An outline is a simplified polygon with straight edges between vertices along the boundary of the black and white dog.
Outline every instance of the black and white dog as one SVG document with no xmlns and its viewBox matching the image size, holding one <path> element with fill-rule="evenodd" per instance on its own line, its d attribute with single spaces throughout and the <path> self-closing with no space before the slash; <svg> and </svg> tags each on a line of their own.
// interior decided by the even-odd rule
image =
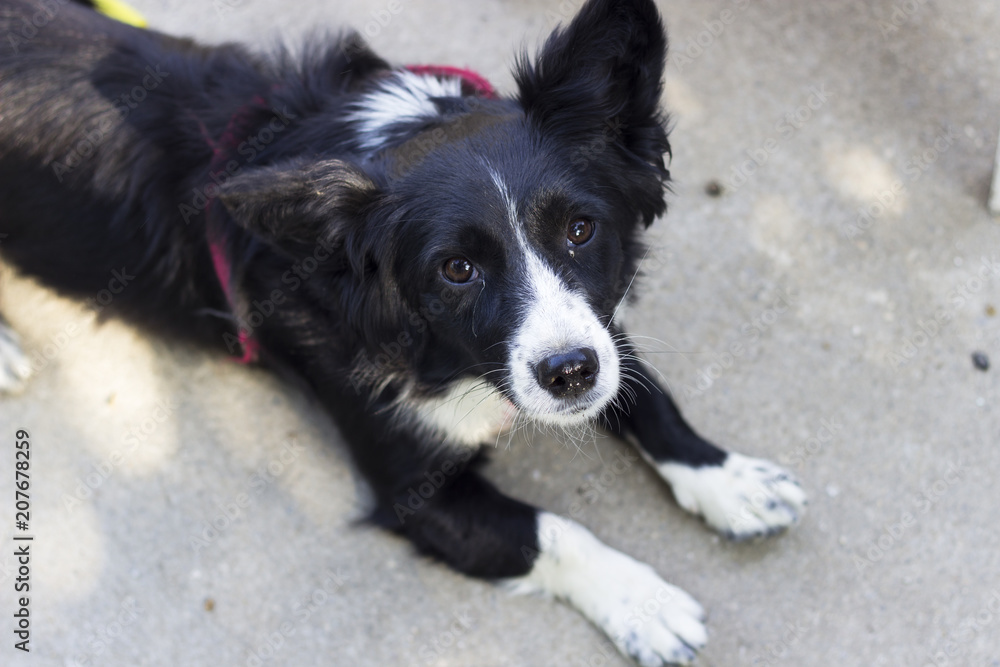
<svg viewBox="0 0 1000 667">
<path fill-rule="evenodd" d="M 375 494 L 374 519 L 464 573 L 559 597 L 578 609 L 642 666 L 689 662 L 706 639 L 701 606 L 645 565 L 601 543 L 581 525 L 506 497 L 476 474 L 477 453 L 503 430 L 527 421 L 570 428 L 596 424 L 631 441 L 671 486 L 680 505 L 736 539 L 773 534 L 798 521 L 806 496 L 787 472 L 771 463 L 724 451 L 697 436 L 643 366 L 614 319 L 644 256 L 638 234 L 665 210 L 667 135 L 659 104 L 667 40 L 653 0 L 589 0 L 570 24 L 552 34 L 534 60 L 522 55 L 516 67 L 517 94 L 502 98 L 473 73 L 442 67 L 392 68 L 353 34 L 306 50 L 302 57 L 259 58 L 236 46 L 208 47 L 115 22 L 88 9 L 56 0 L 2 0 L 0 33 L 18 37 L 0 47 L 0 249 L 5 260 L 63 294 L 92 298 L 122 266 L 134 277 L 104 310 L 156 331 L 292 371 L 304 378 L 337 423 Z M 11 391 L 23 382 L 27 366 L 12 332 L 0 326 L 0 385 Z M 652 598 L 659 602 L 654 618 L 637 621 L 630 611 Z M 38 27 L 25 38 L 24 20 Z"/>
</svg>

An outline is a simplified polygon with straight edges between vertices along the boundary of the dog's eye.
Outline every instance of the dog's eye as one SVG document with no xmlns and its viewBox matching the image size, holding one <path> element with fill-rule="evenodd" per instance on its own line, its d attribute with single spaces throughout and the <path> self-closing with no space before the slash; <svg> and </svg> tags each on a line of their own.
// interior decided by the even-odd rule
<svg viewBox="0 0 1000 667">
<path fill-rule="evenodd" d="M 571 222 L 567 228 L 567 238 L 570 244 L 577 246 L 585 244 L 593 237 L 595 230 L 595 225 L 592 221 L 584 219 L 578 219 Z"/>
<path fill-rule="evenodd" d="M 445 278 L 452 283 L 461 284 L 467 283 L 478 277 L 478 271 L 474 265 L 465 258 L 461 257 L 454 257 L 446 261 L 442 267 L 442 272 Z"/>
</svg>

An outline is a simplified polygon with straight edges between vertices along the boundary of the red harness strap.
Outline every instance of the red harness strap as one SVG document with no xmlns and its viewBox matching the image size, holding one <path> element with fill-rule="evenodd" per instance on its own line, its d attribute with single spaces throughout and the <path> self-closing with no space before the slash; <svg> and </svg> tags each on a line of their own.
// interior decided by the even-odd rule
<svg viewBox="0 0 1000 667">
<path fill-rule="evenodd" d="M 224 241 L 216 235 L 209 233 L 209 245 L 216 274 L 223 290 L 231 307 L 235 309 L 233 302 L 233 297 L 229 282 L 231 273 L 231 266 L 225 251 Z M 238 336 L 238 342 L 243 352 L 241 356 L 233 358 L 238 364 L 249 364 L 258 360 L 260 352 L 260 342 L 251 336 L 249 331 L 237 324 Z"/>
<path fill-rule="evenodd" d="M 212 174 L 222 168 L 225 161 L 244 138 L 242 135 L 249 131 L 253 112 L 267 107 L 267 102 L 260 96 L 255 96 L 252 101 L 235 112 L 218 140 L 213 140 L 203 123 L 199 122 L 202 136 L 214 153 L 209 168 Z M 234 315 L 239 311 L 231 284 L 232 274 L 232 265 L 227 253 L 224 235 L 218 224 L 213 224 L 211 215 L 206 216 L 206 234 L 215 272 L 221 288 Z M 462 81 L 462 94 L 497 99 L 496 91 L 486 79 L 472 70 L 448 66 L 424 65 L 409 65 L 404 68 L 415 74 L 458 78 Z M 258 360 L 261 348 L 258 340 L 244 327 L 237 325 L 239 343 L 242 350 L 241 356 L 233 358 L 237 363 L 248 364 Z M 212 206 L 215 197 L 208 199 L 206 211 Z"/>
<path fill-rule="evenodd" d="M 255 96 L 250 103 L 237 110 L 230 119 L 225 130 L 216 142 L 212 139 L 203 123 L 199 122 L 203 138 L 214 153 L 209 168 L 210 173 L 215 173 L 220 170 L 229 155 L 245 138 L 240 134 L 249 131 L 253 112 L 268 107 L 266 102 L 262 96 Z M 215 272 L 221 288 L 233 313 L 238 313 L 238 307 L 231 284 L 232 266 L 226 250 L 225 238 L 219 224 L 213 220 L 211 215 L 206 215 L 206 234 Z M 243 354 L 233 359 L 242 364 L 248 364 L 258 360 L 260 351 L 260 342 L 252 337 L 246 328 L 237 323 L 238 341 Z M 210 197 L 206 205 L 206 212 L 210 211 L 216 197 Z"/>
</svg>

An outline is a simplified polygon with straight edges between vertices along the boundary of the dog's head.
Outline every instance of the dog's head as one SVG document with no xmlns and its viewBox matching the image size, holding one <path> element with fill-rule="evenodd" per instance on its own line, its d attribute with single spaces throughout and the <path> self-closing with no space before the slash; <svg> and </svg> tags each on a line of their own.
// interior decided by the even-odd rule
<svg viewBox="0 0 1000 667">
<path fill-rule="evenodd" d="M 634 276 L 641 253 L 636 233 L 665 209 L 667 137 L 659 105 L 667 39 L 651 0 L 590 0 L 568 26 L 553 33 L 535 59 L 522 56 L 516 68 L 517 97 L 497 100 L 460 96 L 460 81 L 397 71 L 380 79 L 358 97 L 348 113 L 357 160 L 287 161 L 241 175 L 227 187 L 223 200 L 240 223 L 293 254 L 321 242 L 344 256 L 338 267 L 351 275 L 350 295 L 328 292 L 329 308 L 350 323 L 369 351 L 354 361 L 374 385 L 405 377 L 416 391 L 430 395 L 462 377 L 481 377 L 526 415 L 551 424 L 575 424 L 594 417 L 620 392 L 620 355 L 611 324 Z"/>
</svg>

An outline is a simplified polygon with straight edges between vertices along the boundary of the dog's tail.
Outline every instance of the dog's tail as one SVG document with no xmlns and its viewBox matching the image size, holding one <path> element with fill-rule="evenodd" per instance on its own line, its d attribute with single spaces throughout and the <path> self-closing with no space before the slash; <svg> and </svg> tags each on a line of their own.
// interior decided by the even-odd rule
<svg viewBox="0 0 1000 667">
<path fill-rule="evenodd" d="M 121 22 L 142 28 L 147 27 L 147 23 L 139 12 L 121 0 L 73 0 L 78 4 L 86 6 L 106 15 Z"/>
</svg>

